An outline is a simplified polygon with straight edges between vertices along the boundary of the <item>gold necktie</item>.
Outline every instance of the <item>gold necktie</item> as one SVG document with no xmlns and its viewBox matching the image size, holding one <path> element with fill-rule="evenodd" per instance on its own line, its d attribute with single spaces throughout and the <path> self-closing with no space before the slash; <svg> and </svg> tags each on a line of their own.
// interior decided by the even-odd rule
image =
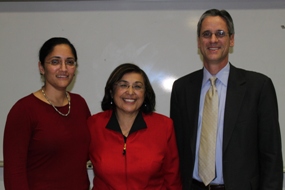
<svg viewBox="0 0 285 190">
<path fill-rule="evenodd" d="M 217 90 L 215 85 L 216 79 L 216 77 L 211 77 L 213 78 L 210 78 L 211 83 L 211 87 L 210 88 L 207 92 L 205 96 L 204 108 L 203 112 L 202 123 L 201 135 L 200 139 L 199 158 L 199 175 L 203 182 L 206 186 L 215 178 L 215 165 L 216 143 L 217 126 L 218 120 L 218 95 Z"/>
</svg>

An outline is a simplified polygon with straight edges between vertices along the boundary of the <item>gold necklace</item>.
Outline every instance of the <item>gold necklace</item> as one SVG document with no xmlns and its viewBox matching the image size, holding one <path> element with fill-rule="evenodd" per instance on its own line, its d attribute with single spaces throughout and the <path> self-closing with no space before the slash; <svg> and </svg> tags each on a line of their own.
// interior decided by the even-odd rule
<svg viewBox="0 0 285 190">
<path fill-rule="evenodd" d="M 65 114 L 61 113 L 52 103 L 47 97 L 43 88 L 43 86 L 41 90 L 41 91 L 45 98 L 55 110 L 57 112 L 61 115 L 64 116 L 68 116 L 70 112 L 71 107 L 71 103 L 69 97 L 68 99 L 68 94 L 66 91 L 66 95 L 68 102 L 69 107 L 68 108 L 68 112 Z"/>
</svg>

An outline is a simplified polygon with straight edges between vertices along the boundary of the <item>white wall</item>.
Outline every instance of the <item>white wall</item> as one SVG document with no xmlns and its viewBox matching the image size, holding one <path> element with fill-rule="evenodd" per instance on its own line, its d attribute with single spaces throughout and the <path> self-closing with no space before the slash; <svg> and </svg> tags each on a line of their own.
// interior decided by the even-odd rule
<svg viewBox="0 0 285 190">
<path fill-rule="evenodd" d="M 272 78 L 275 85 L 279 104 L 280 121 L 282 136 L 285 137 L 285 90 L 283 82 L 285 81 L 285 66 L 284 62 L 285 48 L 285 30 L 280 26 L 285 25 L 285 0 L 253 0 L 249 2 L 242 0 L 238 2 L 222 0 L 217 2 L 192 0 L 194 1 L 132 1 L 106 1 L 42 2 L 26 2 L 20 3 L 0 2 L 0 135 L 1 142 L 7 113 L 15 102 L 20 98 L 37 90 L 42 86 L 37 66 L 37 57 L 38 51 L 43 42 L 53 36 L 63 36 L 69 38 L 74 44 L 77 49 L 79 58 L 79 66 L 75 81 L 70 88 L 73 92 L 81 94 L 87 101 L 93 114 L 100 111 L 100 102 L 103 96 L 104 85 L 111 71 L 118 65 L 125 62 L 133 62 L 142 67 L 148 74 L 157 96 L 157 111 L 169 116 L 169 106 L 170 90 L 173 80 L 179 77 L 202 67 L 196 44 L 196 26 L 198 19 L 203 12 L 210 8 L 227 9 L 233 17 L 236 30 L 235 45 L 229 59 L 235 66 L 264 73 Z M 2 147 L 0 145 L 0 160 L 3 160 Z M 282 146 L 285 147 L 285 139 Z"/>
</svg>

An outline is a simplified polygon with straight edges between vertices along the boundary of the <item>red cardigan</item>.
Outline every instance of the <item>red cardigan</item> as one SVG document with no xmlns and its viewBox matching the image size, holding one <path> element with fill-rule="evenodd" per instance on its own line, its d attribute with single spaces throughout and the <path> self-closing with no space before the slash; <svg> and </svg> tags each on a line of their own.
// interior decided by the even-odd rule
<svg viewBox="0 0 285 190">
<path fill-rule="evenodd" d="M 95 176 L 93 182 L 93 189 L 100 190 L 114 189 L 133 190 L 138 190 L 142 189 L 147 190 L 181 190 L 181 185 L 179 171 L 179 161 L 172 119 L 156 113 L 146 114 L 139 113 L 128 137 L 126 139 L 121 132 L 115 114 L 109 110 L 92 116 L 87 120 L 91 135 L 90 156 L 93 165 Z M 127 150 L 123 151 L 125 145 Z"/>
</svg>

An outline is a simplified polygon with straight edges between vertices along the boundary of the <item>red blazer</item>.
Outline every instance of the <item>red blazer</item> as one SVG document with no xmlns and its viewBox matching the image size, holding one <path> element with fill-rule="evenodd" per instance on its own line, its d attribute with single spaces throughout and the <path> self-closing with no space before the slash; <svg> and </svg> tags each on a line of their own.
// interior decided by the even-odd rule
<svg viewBox="0 0 285 190">
<path fill-rule="evenodd" d="M 114 189 L 119 190 L 138 190 L 142 189 L 155 190 L 164 190 L 168 189 L 177 190 L 181 190 L 181 185 L 179 171 L 179 162 L 175 136 L 174 132 L 173 123 L 171 119 L 165 116 L 155 113 L 147 115 L 139 113 L 127 138 L 122 135 L 115 114 L 110 110 L 93 115 L 88 120 L 88 124 L 91 134 L 90 157 L 93 165 L 95 176 L 93 182 L 93 189 L 100 190 Z M 124 151 L 124 145 L 127 150 Z"/>
</svg>

